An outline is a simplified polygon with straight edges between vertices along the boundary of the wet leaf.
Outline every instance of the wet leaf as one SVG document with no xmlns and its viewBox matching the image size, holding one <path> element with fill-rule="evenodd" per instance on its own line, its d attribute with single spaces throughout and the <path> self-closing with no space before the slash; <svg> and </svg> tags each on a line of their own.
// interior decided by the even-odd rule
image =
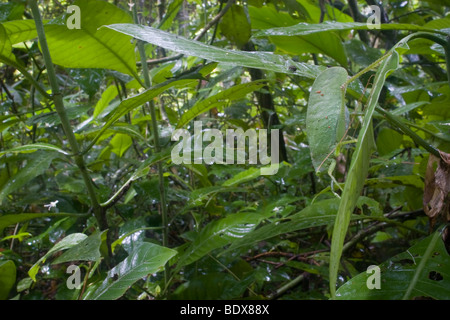
<svg viewBox="0 0 450 320">
<path fill-rule="evenodd" d="M 109 271 L 107 277 L 94 293 L 84 299 L 95 300 L 114 300 L 120 298 L 128 289 L 132 285 L 137 281 L 149 275 L 162 271 L 166 263 L 178 253 L 176 251 L 171 249 L 162 247 L 151 243 L 143 243 L 136 247 L 133 251 L 127 258 Z"/>
<path fill-rule="evenodd" d="M 348 281 L 337 290 L 336 295 L 337 299 L 348 300 L 346 299 L 359 300 L 398 300 L 402 298 L 414 276 L 419 265 L 434 235 L 433 234 L 419 242 L 408 250 L 379 265 L 380 269 L 380 289 L 369 289 L 367 283 L 372 281 L 368 278 L 373 274 L 363 272 Z M 448 266 L 450 265 L 450 257 L 445 248 L 440 235 L 437 243 L 432 251 L 430 256 L 420 273 L 419 278 L 412 291 L 410 298 L 421 297 L 429 297 L 435 299 L 449 300 L 450 296 L 450 271 Z"/>
</svg>

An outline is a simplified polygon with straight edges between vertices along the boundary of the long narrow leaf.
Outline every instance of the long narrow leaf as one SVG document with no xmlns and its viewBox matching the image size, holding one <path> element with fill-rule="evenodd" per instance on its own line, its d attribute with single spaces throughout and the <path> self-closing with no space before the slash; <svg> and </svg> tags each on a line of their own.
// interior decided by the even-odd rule
<svg viewBox="0 0 450 320">
<path fill-rule="evenodd" d="M 19 146 L 8 150 L 0 151 L 0 156 L 10 153 L 19 153 L 30 152 L 38 150 L 42 150 L 55 151 L 60 153 L 64 155 L 69 155 L 69 153 L 56 146 L 50 144 L 44 143 L 35 143 L 35 144 Z"/>
<path fill-rule="evenodd" d="M 317 33 L 337 31 L 360 30 L 368 30 L 370 26 L 366 23 L 354 22 L 347 22 L 325 21 L 325 22 L 318 24 L 299 23 L 299 24 L 292 26 L 268 29 L 260 31 L 253 35 L 254 37 L 277 36 L 302 36 Z M 446 35 L 446 33 L 435 29 L 423 27 L 417 25 L 407 24 L 380 24 L 380 30 L 400 30 L 417 31 L 432 32 L 444 35 Z"/>
<path fill-rule="evenodd" d="M 335 298 L 337 276 L 344 242 L 351 216 L 364 185 L 368 172 L 370 156 L 374 148 L 374 141 L 372 123 L 372 117 L 386 78 L 390 73 L 398 68 L 399 64 L 399 54 L 396 49 L 407 47 L 408 36 L 398 43 L 389 53 L 383 61 L 377 71 L 373 86 L 365 112 L 364 121 L 358 137 L 358 141 L 352 159 L 340 204 L 333 231 L 330 259 L 330 291 L 332 298 Z"/>
<path fill-rule="evenodd" d="M 215 107 L 224 106 L 232 101 L 242 99 L 247 94 L 263 87 L 264 85 L 263 81 L 255 81 L 255 82 L 240 84 L 225 90 L 213 96 L 207 98 L 195 104 L 193 107 L 183 114 L 178 124 L 177 123 L 177 128 L 181 128 L 190 121 L 201 114 Z"/>
<path fill-rule="evenodd" d="M 113 24 L 106 27 L 131 36 L 143 41 L 180 53 L 222 63 L 252 68 L 269 70 L 282 73 L 288 73 L 315 79 L 318 73 L 325 68 L 294 61 L 279 55 L 268 52 L 247 52 L 220 48 L 202 43 L 197 41 L 189 40 L 183 37 L 176 35 L 150 27 L 140 25 L 126 24 Z"/>
</svg>

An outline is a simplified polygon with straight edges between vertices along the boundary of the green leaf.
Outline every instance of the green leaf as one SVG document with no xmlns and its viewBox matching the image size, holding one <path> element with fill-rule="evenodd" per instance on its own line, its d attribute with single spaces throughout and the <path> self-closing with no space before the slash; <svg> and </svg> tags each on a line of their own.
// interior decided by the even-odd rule
<svg viewBox="0 0 450 320">
<path fill-rule="evenodd" d="M 294 38 L 287 36 L 271 36 L 270 41 L 276 45 L 279 51 L 286 52 L 292 55 L 308 54 L 312 53 L 325 54 L 334 59 L 343 66 L 347 67 L 347 59 L 342 42 L 336 34 L 330 33 L 313 34 L 305 35 L 295 35 Z M 262 8 L 257 8 L 250 6 L 249 11 L 252 23 L 252 27 L 258 29 L 264 29 L 276 27 L 286 27 L 298 23 L 299 20 L 293 18 L 285 12 L 280 12 L 269 6 L 265 6 Z"/>
<path fill-rule="evenodd" d="M 298 200 L 298 198 L 287 196 L 271 202 L 255 212 L 242 212 L 228 215 L 227 217 L 211 222 L 199 232 L 193 241 L 185 250 L 180 257 L 177 267 L 178 268 L 196 261 L 209 253 L 213 250 L 224 246 L 240 239 L 253 230 L 262 220 L 270 217 L 277 213 L 277 209 L 290 203 Z M 202 189 L 214 189 L 214 187 Z M 233 188 L 228 187 L 226 188 L 232 190 Z"/>
<path fill-rule="evenodd" d="M 167 149 L 159 153 L 154 154 L 150 157 L 141 163 L 141 165 L 137 168 L 126 182 L 109 200 L 101 204 L 101 206 L 106 206 L 114 201 L 114 199 L 118 197 L 122 193 L 124 189 L 128 187 L 131 183 L 140 178 L 147 175 L 150 169 L 149 168 L 157 163 L 157 162 L 167 160 L 170 156 L 170 149 Z"/>
<path fill-rule="evenodd" d="M 12 225 L 23 222 L 38 218 L 53 217 L 76 216 L 85 216 L 81 214 L 65 213 L 22 213 L 20 214 L 16 214 L 0 215 L 0 233 L 2 233 L 5 228 Z"/>
<path fill-rule="evenodd" d="M 2 24 L 6 30 L 8 38 L 11 44 L 15 44 L 29 40 L 33 39 L 33 38 L 37 37 L 37 33 L 35 23 L 33 19 L 29 19 L 27 20 L 23 20 L 9 21 Z"/>
<path fill-rule="evenodd" d="M 193 263 L 213 250 L 224 246 L 242 237 L 254 229 L 256 226 L 264 217 L 261 216 L 252 212 L 241 213 L 231 214 L 224 218 L 210 223 L 202 229 L 194 240 L 186 249 L 180 257 L 177 268 Z"/>
<path fill-rule="evenodd" d="M 345 105 L 345 85 L 348 75 L 346 70 L 340 67 L 333 67 L 325 70 L 315 80 L 310 93 L 306 118 L 306 130 L 310 147 L 311 157 L 316 173 L 327 168 L 334 157 L 332 154 L 336 148 L 336 146 L 344 136 L 346 130 L 348 119 L 348 112 Z"/>
<path fill-rule="evenodd" d="M 106 278 L 93 294 L 85 299 L 96 300 L 114 300 L 120 298 L 128 289 L 132 284 L 148 275 L 161 271 L 167 262 L 178 253 L 174 250 L 159 246 L 155 244 L 145 242 L 140 245 L 123 261 L 109 271 Z"/>
<path fill-rule="evenodd" d="M 186 79 L 176 80 L 169 80 L 163 83 L 154 86 L 136 95 L 124 100 L 108 115 L 106 123 L 103 125 L 101 129 L 97 134 L 92 140 L 90 145 L 85 149 L 88 150 L 94 146 L 96 142 L 100 139 L 105 131 L 112 125 L 127 113 L 149 101 L 168 89 L 177 86 L 186 86 L 198 80 L 190 78 Z"/>
<path fill-rule="evenodd" d="M 5 261 L 0 261 L 0 300 L 6 300 L 8 297 L 11 290 L 14 286 L 16 279 L 16 267 L 13 261 L 9 260 Z"/>
<path fill-rule="evenodd" d="M 22 17 L 24 10 L 24 4 L 19 2 L 7 2 L 9 3 L 4 3 L 0 4 L 0 21 L 21 19 L 20 18 Z"/>
<path fill-rule="evenodd" d="M 227 300 L 239 298 L 244 292 L 253 280 L 250 276 L 239 281 L 229 274 L 215 272 L 196 277 L 183 284 L 179 287 L 171 298 L 177 300 Z"/>
<path fill-rule="evenodd" d="M 407 42 L 411 36 L 407 36 L 394 46 L 387 54 L 379 67 L 375 76 L 374 83 L 369 97 L 362 127 L 359 133 L 356 148 L 353 154 L 350 166 L 341 199 L 332 234 L 332 241 L 330 257 L 330 290 L 332 298 L 335 298 L 337 276 L 344 242 L 351 216 L 364 185 L 368 173 L 370 157 L 375 146 L 372 125 L 372 117 L 387 76 L 399 67 L 399 54 L 396 50 L 407 49 Z"/>
<path fill-rule="evenodd" d="M 381 285 L 380 289 L 375 288 L 369 289 L 367 284 L 372 282 L 369 278 L 372 274 L 364 272 L 354 277 L 341 286 L 336 293 L 337 299 L 348 300 L 397 300 L 402 299 L 413 279 L 435 234 L 432 234 L 419 242 L 406 251 L 397 255 L 380 265 L 379 264 Z M 420 272 L 419 277 L 411 293 L 410 298 L 419 297 L 428 297 L 438 300 L 450 300 L 450 273 L 449 269 L 450 261 L 450 256 L 446 250 L 440 235 L 437 243 L 433 246 L 430 257 L 426 260 L 423 268 Z"/>
<path fill-rule="evenodd" d="M 112 100 L 118 95 L 117 86 L 115 85 L 110 85 L 102 94 L 101 98 L 100 98 L 95 107 L 93 115 L 94 119 L 98 117 L 107 107 L 111 101 Z"/>
<path fill-rule="evenodd" d="M 385 127 L 383 127 L 378 133 L 376 141 L 377 149 L 380 156 L 386 155 L 393 151 L 397 150 L 400 146 L 403 140 L 403 135 L 392 129 Z"/>
<path fill-rule="evenodd" d="M 33 236 L 33 235 L 27 232 L 19 232 L 17 234 L 5 237 L 4 238 L 0 240 L 0 242 L 11 239 L 18 239 L 21 243 L 25 238 Z"/>
<path fill-rule="evenodd" d="M 0 61 L 2 61 L 6 63 L 7 64 L 16 64 L 17 62 L 16 58 L 12 52 L 12 44 L 3 25 L 4 24 L 0 24 Z"/>
<path fill-rule="evenodd" d="M 367 23 L 353 22 L 343 22 L 325 21 L 318 24 L 300 23 L 296 25 L 286 27 L 269 29 L 260 31 L 254 34 L 253 37 L 278 36 L 301 36 L 318 33 L 326 33 L 334 31 L 363 30 L 369 30 Z M 433 32 L 445 35 L 447 34 L 432 28 L 428 28 L 410 24 L 400 24 L 391 23 L 387 24 L 380 24 L 381 30 L 398 30 L 421 31 Z"/>
<path fill-rule="evenodd" d="M 235 50 L 229 50 L 208 45 L 197 41 L 189 40 L 183 37 L 166 32 L 150 27 L 140 25 L 128 24 L 113 24 L 106 27 L 131 36 L 143 41 L 151 43 L 176 52 L 191 56 L 194 56 L 211 61 L 221 62 L 221 63 L 252 68 L 270 70 L 276 72 L 294 74 L 308 78 L 315 78 L 319 72 L 325 68 L 298 62 L 297 62 L 279 55 L 267 52 L 247 52 Z"/>
<path fill-rule="evenodd" d="M 253 167 L 249 169 L 241 172 L 236 175 L 230 179 L 226 180 L 222 185 L 223 186 L 235 186 L 257 178 L 261 176 L 261 169 Z"/>
<path fill-rule="evenodd" d="M 335 219 L 339 204 L 339 199 L 328 199 L 313 204 L 305 208 L 297 213 L 282 219 L 276 222 L 265 225 L 249 233 L 245 236 L 233 242 L 229 248 L 222 253 L 233 251 L 241 247 L 251 245 L 276 236 L 308 228 L 315 227 L 332 223 Z"/>
<path fill-rule="evenodd" d="M 32 266 L 28 272 L 28 274 L 33 281 L 36 281 L 36 276 L 42 264 L 44 264 L 49 257 L 56 252 L 74 247 L 80 243 L 88 237 L 87 235 L 80 233 L 71 234 L 64 238 L 56 244 L 42 257 Z"/>
<path fill-rule="evenodd" d="M 423 101 L 420 101 L 408 104 L 407 104 L 396 109 L 391 112 L 394 115 L 401 115 L 413 110 L 424 105 L 426 105 L 430 103 L 431 102 Z"/>
<path fill-rule="evenodd" d="M 204 201 L 208 200 L 209 198 L 214 197 L 217 193 L 226 192 L 244 192 L 247 190 L 243 188 L 224 186 L 219 186 L 215 185 L 217 186 L 212 186 L 201 188 L 194 189 L 190 195 L 190 199 L 185 209 L 189 208 L 193 208 L 193 207 L 202 205 Z"/>
<path fill-rule="evenodd" d="M 231 7 L 222 18 L 220 21 L 219 26 L 223 35 L 231 42 L 235 44 L 239 48 L 241 48 L 247 43 L 251 36 L 251 26 L 243 7 L 238 5 L 232 5 Z"/>
<path fill-rule="evenodd" d="M 60 256 L 51 263 L 56 264 L 73 261 L 99 261 L 101 257 L 100 250 L 102 233 L 97 231 L 91 235 L 78 244 L 74 246 L 65 252 Z"/>
<path fill-rule="evenodd" d="M 422 177 L 418 175 L 406 175 L 402 176 L 394 176 L 384 177 L 370 178 L 366 180 L 366 185 L 377 188 L 393 188 L 399 186 L 407 186 L 414 187 L 420 189 L 424 189 L 424 182 Z"/>
<path fill-rule="evenodd" d="M 105 28 L 98 29 L 103 25 L 118 23 L 131 23 L 132 19 L 129 13 L 120 9 L 114 5 L 104 1 L 94 0 L 77 0 L 73 4 L 79 6 L 81 14 L 81 29 L 68 29 L 64 19 L 70 15 L 65 14 L 64 18 L 45 25 L 45 30 L 48 43 L 53 62 L 64 67 L 75 68 L 101 68 L 110 69 L 132 75 L 137 77 L 136 72 L 135 45 L 131 42 L 131 38 L 125 35 L 118 35 L 114 32 Z"/>
<path fill-rule="evenodd" d="M 57 154 L 53 152 L 36 152 L 33 157 L 28 160 L 26 165 L 18 171 L 15 175 L 10 178 L 7 182 L 0 190 L 0 205 L 5 197 L 18 189 L 26 184 L 31 180 L 36 177 L 42 174 L 47 170 L 51 163 L 53 159 L 57 157 Z"/>
<path fill-rule="evenodd" d="M 115 153 L 120 159 L 123 155 L 128 149 L 132 144 L 132 140 L 130 136 L 126 134 L 117 134 L 111 139 L 110 143 L 112 147 L 111 151 Z"/>
<path fill-rule="evenodd" d="M 60 124 L 61 120 L 57 112 L 46 112 L 35 115 L 27 120 L 27 124 L 30 125 L 41 124 L 46 127 L 51 126 L 56 126 Z M 88 105 L 84 105 L 82 106 L 71 107 L 66 109 L 66 113 L 69 120 L 73 120 L 87 114 L 87 113 L 92 107 Z"/>
<path fill-rule="evenodd" d="M 198 102 L 190 109 L 182 115 L 177 127 L 178 128 L 182 127 L 196 117 L 205 112 L 213 108 L 217 107 L 221 107 L 226 105 L 233 101 L 239 100 L 246 96 L 249 93 L 259 89 L 264 86 L 264 80 L 263 80 L 253 82 L 241 84 L 222 91 L 215 95 Z"/>
<path fill-rule="evenodd" d="M 176 17 L 178 13 L 181 8 L 182 3 L 183 4 L 184 0 L 172 0 L 168 6 L 163 18 L 159 25 L 158 29 L 165 30 L 171 27 L 173 21 Z"/>
<path fill-rule="evenodd" d="M 35 143 L 35 144 L 19 146 L 8 150 L 2 151 L 0 151 L 0 156 L 10 153 L 24 153 L 33 152 L 37 150 L 44 150 L 55 151 L 60 153 L 64 155 L 69 155 L 69 153 L 56 146 L 50 144 L 44 143 Z"/>
</svg>

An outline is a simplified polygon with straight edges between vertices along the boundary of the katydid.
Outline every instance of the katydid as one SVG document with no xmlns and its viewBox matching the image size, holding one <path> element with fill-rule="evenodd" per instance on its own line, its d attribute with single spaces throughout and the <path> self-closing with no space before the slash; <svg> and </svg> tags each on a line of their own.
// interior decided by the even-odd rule
<svg viewBox="0 0 450 320">
<path fill-rule="evenodd" d="M 333 183 L 342 189 L 333 175 L 337 157 L 340 153 L 340 147 L 344 144 L 355 142 L 356 141 L 344 141 L 349 123 L 349 113 L 345 103 L 345 98 L 346 84 L 348 77 L 348 73 L 344 68 L 338 67 L 332 67 L 321 72 L 314 82 L 309 99 L 306 120 L 306 130 L 309 142 L 312 162 L 316 172 L 319 176 L 326 171 L 332 180 L 331 189 L 334 194 L 338 196 L 334 191 Z"/>
</svg>

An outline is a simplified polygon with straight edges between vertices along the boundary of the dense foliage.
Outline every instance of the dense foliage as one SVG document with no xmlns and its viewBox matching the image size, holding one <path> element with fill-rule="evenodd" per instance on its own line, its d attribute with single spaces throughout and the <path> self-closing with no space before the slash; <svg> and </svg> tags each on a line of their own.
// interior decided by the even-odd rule
<svg viewBox="0 0 450 320">
<path fill-rule="evenodd" d="M 286 0 L 208 1 L 204 0 L 116 1 L 89 0 L 63 1 L 14 0 L 0 4 L 0 299 L 381 299 L 450 298 L 450 241 L 446 227 L 450 217 L 450 41 L 450 1 L 364 1 Z M 271 155 L 279 151 L 279 169 L 269 175 L 261 163 L 245 163 L 220 161 L 229 150 L 215 138 L 214 162 L 203 161 L 210 141 L 205 137 L 211 128 L 226 134 L 226 129 L 267 131 Z M 196 124 L 201 124 L 203 136 L 189 161 L 174 162 L 173 151 L 181 145 L 171 137 L 176 131 L 195 136 Z"/>
</svg>

